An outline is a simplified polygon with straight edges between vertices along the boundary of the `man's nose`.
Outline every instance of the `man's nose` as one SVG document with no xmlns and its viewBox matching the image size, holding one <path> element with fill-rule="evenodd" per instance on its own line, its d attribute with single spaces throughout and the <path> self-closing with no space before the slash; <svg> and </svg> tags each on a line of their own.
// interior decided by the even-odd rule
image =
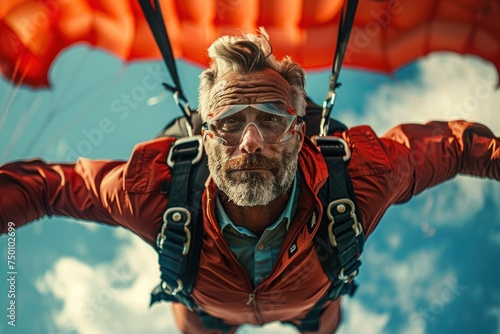
<svg viewBox="0 0 500 334">
<path fill-rule="evenodd" d="M 252 154 L 256 152 L 261 150 L 262 146 L 265 144 L 263 139 L 258 129 L 255 124 L 250 124 L 244 131 L 239 147 L 240 147 L 240 152 L 245 153 Z"/>
</svg>

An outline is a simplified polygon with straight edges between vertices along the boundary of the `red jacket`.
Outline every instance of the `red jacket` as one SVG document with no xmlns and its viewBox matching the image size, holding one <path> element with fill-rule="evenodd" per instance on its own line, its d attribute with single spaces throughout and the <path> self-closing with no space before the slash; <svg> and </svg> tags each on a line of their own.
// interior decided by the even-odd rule
<svg viewBox="0 0 500 334">
<path fill-rule="evenodd" d="M 161 181 L 168 181 L 171 176 L 165 161 L 173 139 L 161 138 L 137 145 L 128 161 L 94 161 L 82 158 L 75 164 L 47 164 L 39 160 L 7 164 L 0 168 L 0 231 L 5 234 L 8 222 L 13 221 L 18 226 L 46 215 L 61 215 L 122 226 L 132 231 L 154 246 L 160 228 L 167 199 L 159 190 Z M 223 239 L 215 217 L 215 184 L 209 179 L 202 199 L 204 210 L 204 233 L 201 260 L 193 296 L 195 300 L 206 312 L 231 324 L 260 324 L 279 320 L 299 322 L 328 289 L 329 283 L 316 256 L 312 241 L 319 225 L 310 233 L 308 227 L 316 208 L 321 218 L 322 208 L 316 194 L 327 179 L 327 168 L 321 155 L 307 138 L 299 157 L 302 185 L 297 212 L 282 246 L 280 255 L 270 276 L 254 289 L 243 267 L 238 262 Z M 432 122 L 425 125 L 400 125 L 380 138 L 367 126 L 355 127 L 341 134 L 353 151 L 349 168 L 366 235 L 370 235 L 389 206 L 394 203 L 402 203 L 423 190 L 460 174 L 465 174 L 500 179 L 500 140 L 483 125 L 458 121 L 454 122 Z M 321 321 L 321 333 L 332 333 L 340 321 L 339 304 L 339 300 L 329 304 Z M 181 305 L 175 305 L 176 317 L 182 330 L 189 332 L 200 332 L 200 322 Z M 298 250 L 290 256 L 288 251 L 294 243 Z M 248 303 L 250 293 L 256 294 L 253 302 Z"/>
</svg>

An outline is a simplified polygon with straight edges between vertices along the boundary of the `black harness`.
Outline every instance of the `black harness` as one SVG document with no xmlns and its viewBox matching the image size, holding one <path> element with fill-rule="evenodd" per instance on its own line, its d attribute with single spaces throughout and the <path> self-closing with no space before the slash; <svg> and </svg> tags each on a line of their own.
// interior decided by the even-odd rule
<svg viewBox="0 0 500 334">
<path fill-rule="evenodd" d="M 167 163 L 172 171 L 171 182 L 162 184 L 162 192 L 168 196 L 168 202 L 163 217 L 163 224 L 157 239 L 157 248 L 161 273 L 161 283 L 152 291 L 151 304 L 162 300 L 182 303 L 192 311 L 197 312 L 206 328 L 228 331 L 231 326 L 207 314 L 196 304 L 191 296 L 198 270 L 202 242 L 203 228 L 201 200 L 204 184 L 209 174 L 205 155 L 203 153 L 201 136 L 177 139 L 169 152 Z M 299 329 L 303 331 L 318 331 L 319 321 L 325 302 L 329 300 L 335 300 L 342 295 L 353 295 L 357 286 L 354 279 L 361 264 L 360 258 L 364 242 L 364 233 L 357 209 L 352 185 L 347 170 L 347 164 L 350 158 L 350 150 L 347 144 L 340 138 L 332 136 L 321 137 L 313 136 L 313 140 L 320 149 L 328 166 L 329 178 L 318 194 L 324 208 L 319 229 L 314 238 L 316 251 L 324 271 L 331 282 L 331 287 L 322 299 L 315 305 L 301 322 Z"/>
<path fill-rule="evenodd" d="M 168 196 L 168 203 L 164 214 L 162 227 L 157 239 L 157 245 L 161 274 L 161 283 L 152 293 L 151 304 L 161 300 L 179 302 L 199 314 L 206 328 L 229 330 L 230 326 L 207 314 L 197 306 L 191 295 L 198 270 L 203 231 L 201 199 L 205 181 L 209 175 L 206 159 L 202 149 L 199 116 L 192 111 L 182 89 L 175 65 L 175 61 L 163 19 L 159 0 L 139 0 L 140 3 L 173 81 L 173 85 L 164 84 L 165 88 L 173 93 L 176 102 L 186 117 L 175 118 L 158 136 L 172 136 L 173 131 L 179 138 L 170 150 L 167 163 L 173 172 L 171 182 L 162 183 L 161 191 Z M 308 104 L 306 117 L 307 129 L 314 129 L 322 137 L 311 137 L 321 151 L 328 166 L 329 174 L 328 180 L 318 194 L 324 208 L 319 229 L 314 238 L 316 251 L 324 271 L 331 282 L 331 287 L 325 295 L 311 310 L 302 321 L 299 329 L 303 331 L 317 331 L 322 310 L 326 300 L 334 300 L 343 294 L 352 295 L 357 287 L 353 280 L 361 263 L 360 258 L 364 242 L 364 233 L 347 168 L 351 150 L 342 139 L 326 135 L 338 130 L 346 130 L 345 126 L 329 118 L 335 101 L 338 79 L 357 7 L 358 0 L 348 0 L 341 12 L 336 48 L 328 92 L 322 107 L 311 113 L 312 102 Z M 310 127 L 315 121 L 319 125 Z"/>
</svg>

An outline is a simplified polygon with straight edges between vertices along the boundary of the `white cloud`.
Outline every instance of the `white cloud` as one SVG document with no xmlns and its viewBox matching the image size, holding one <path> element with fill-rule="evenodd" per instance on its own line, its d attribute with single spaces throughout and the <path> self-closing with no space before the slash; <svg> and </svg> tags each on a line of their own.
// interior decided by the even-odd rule
<svg viewBox="0 0 500 334">
<path fill-rule="evenodd" d="M 438 224 L 447 224 L 456 225 L 457 222 L 464 222 L 469 221 L 476 215 L 478 211 L 484 208 L 486 196 L 493 197 L 495 189 L 500 190 L 498 186 L 491 183 L 486 180 L 464 176 L 459 176 L 453 183 L 439 189 L 434 197 L 437 199 L 438 203 L 436 203 L 439 209 L 434 214 L 435 219 Z"/>
<path fill-rule="evenodd" d="M 38 279 L 36 285 L 40 292 L 54 297 L 63 304 L 59 310 L 54 304 L 53 321 L 57 333 L 71 332 L 74 328 L 79 333 L 137 333 L 141 332 L 156 333 L 177 333 L 169 306 L 165 304 L 156 305 L 149 310 L 149 292 L 158 281 L 157 257 L 154 250 L 137 237 L 121 230 L 117 230 L 119 237 L 123 239 L 123 243 L 118 247 L 116 258 L 109 263 L 101 263 L 93 267 L 74 258 L 62 258 L 57 261 L 52 269 L 46 273 L 43 277 Z"/>
<path fill-rule="evenodd" d="M 404 259 L 396 259 L 397 255 L 392 252 L 379 252 L 376 256 L 378 260 L 377 272 L 372 274 L 378 276 L 383 275 L 395 289 L 395 294 L 381 294 L 381 303 L 387 307 L 395 307 L 403 312 L 411 313 L 415 310 L 417 301 L 422 300 L 422 298 L 430 299 L 433 282 L 439 282 L 441 273 L 436 270 L 436 264 L 438 253 L 438 249 L 427 249 L 414 252 Z M 365 255 L 371 262 L 375 255 L 371 252 Z"/>
<path fill-rule="evenodd" d="M 350 300 L 345 297 L 342 301 L 343 315 L 343 321 L 338 331 L 338 334 L 345 334 L 366 333 L 375 334 L 387 332 L 384 329 L 389 320 L 389 314 L 385 313 L 380 314 L 373 312 L 365 307 L 364 307 L 362 303 L 356 300 Z"/>
<path fill-rule="evenodd" d="M 440 185 L 438 188 L 424 191 L 425 192 L 417 197 L 423 199 L 423 203 L 413 200 L 412 205 L 407 207 L 405 214 L 406 218 L 416 224 L 421 225 L 423 230 L 431 229 L 444 226 L 461 228 L 468 223 L 473 223 L 473 218 L 477 215 L 479 211 L 484 209 L 486 198 L 495 200 L 495 193 L 500 193 L 500 184 L 483 179 L 466 176 L 459 176 L 451 181 Z M 415 206 L 420 206 L 419 210 L 420 214 L 415 216 Z"/>
<path fill-rule="evenodd" d="M 496 243 L 496 244 L 500 245 L 500 232 L 494 232 L 490 234 L 489 237 L 490 242 Z"/>
<path fill-rule="evenodd" d="M 408 82 L 395 81 L 394 83 L 381 85 L 368 99 L 364 113 L 356 122 L 370 124 L 377 132 L 381 134 L 393 126 L 400 123 L 416 122 L 420 123 L 432 120 L 443 120 L 464 119 L 481 122 L 488 125 L 495 133 L 500 132 L 500 126 L 498 110 L 500 103 L 500 90 L 495 89 L 498 81 L 496 70 L 492 65 L 471 57 L 462 56 L 450 53 L 440 53 L 431 55 L 418 62 L 419 79 Z"/>
<path fill-rule="evenodd" d="M 496 134 L 500 136 L 500 89 L 496 89 L 498 80 L 496 69 L 490 64 L 473 57 L 460 55 L 453 53 L 435 53 L 418 62 L 419 80 L 405 81 L 395 81 L 390 84 L 383 84 L 369 97 L 363 114 L 359 116 L 351 115 L 348 124 L 368 124 L 380 135 L 399 123 L 424 123 L 431 120 L 446 120 L 463 119 L 479 122 L 486 125 Z M 423 208 L 426 212 L 422 215 L 429 218 L 430 226 L 437 224 L 461 226 L 483 208 L 486 196 L 492 197 L 500 191 L 500 185 L 469 177 L 458 177 L 452 182 L 442 186 L 428 198 L 428 204 Z"/>
<path fill-rule="evenodd" d="M 236 334 L 277 334 L 275 333 L 284 334 L 295 334 L 300 333 L 293 326 L 289 325 L 283 325 L 278 322 L 274 322 L 261 327 L 253 326 L 249 325 L 241 326 L 238 330 Z"/>
<path fill-rule="evenodd" d="M 179 332 L 175 326 L 173 316 L 169 305 L 165 303 L 157 304 L 149 309 L 149 292 L 158 283 L 159 277 L 156 253 L 138 237 L 122 229 L 117 229 L 115 235 L 124 242 L 117 248 L 117 255 L 110 263 L 102 263 L 92 266 L 77 259 L 66 257 L 60 258 L 48 272 L 36 281 L 36 288 L 40 293 L 53 297 L 62 303 L 62 308 L 57 307 L 58 303 L 53 303 L 53 318 L 48 320 L 55 327 L 54 332 L 61 333 L 70 333 L 74 330 L 82 334 L 95 334 L 120 333 L 129 334 L 144 332 L 161 334 L 165 333 L 174 334 Z M 238 334 L 248 334 L 252 333 L 267 334 L 275 333 L 292 334 L 299 332 L 293 327 L 274 322 L 262 327 L 250 326 L 243 326 L 238 330 Z"/>
<path fill-rule="evenodd" d="M 498 324 L 500 324 L 500 307 L 493 307 L 489 312 L 489 314 L 493 316 L 496 320 Z M 497 327 L 498 332 L 499 330 L 500 332 L 500 325 L 497 326 Z"/>
<path fill-rule="evenodd" d="M 428 325 L 429 324 L 435 321 L 439 321 L 438 318 L 444 313 L 451 303 L 455 302 L 469 287 L 461 284 L 453 274 L 447 274 L 442 276 L 439 280 L 435 280 L 427 289 L 426 297 L 427 301 L 423 307 L 421 306 L 417 309 L 416 309 L 407 316 L 408 321 L 403 325 L 400 332 L 410 334 L 425 333 Z"/>
<path fill-rule="evenodd" d="M 400 234 L 394 232 L 385 236 L 385 237 L 387 244 L 391 249 L 393 251 L 397 250 L 400 246 L 401 245 L 402 237 Z"/>
<path fill-rule="evenodd" d="M 416 250 L 404 258 L 391 249 L 368 246 L 363 256 L 369 260 L 369 265 L 364 266 L 363 274 L 371 279 L 362 282 L 361 297 L 377 298 L 377 305 L 385 310 L 396 310 L 400 314 L 399 321 L 403 320 L 397 332 L 412 334 L 425 333 L 428 324 L 437 320 L 442 313 L 470 287 L 462 284 L 461 279 L 451 270 L 442 267 L 441 251 L 439 247 Z M 387 286 L 391 288 L 381 288 Z"/>
</svg>

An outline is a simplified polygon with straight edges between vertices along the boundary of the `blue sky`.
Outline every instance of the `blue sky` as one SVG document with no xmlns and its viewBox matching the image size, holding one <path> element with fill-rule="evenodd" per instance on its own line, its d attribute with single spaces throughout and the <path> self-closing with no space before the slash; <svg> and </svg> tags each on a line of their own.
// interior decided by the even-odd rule
<svg viewBox="0 0 500 334">
<path fill-rule="evenodd" d="M 391 208 L 367 243 L 359 280 L 361 286 L 354 298 L 344 300 L 344 320 L 339 333 L 500 333 L 500 182 L 467 177 L 459 177 L 416 197 L 409 203 Z M 0 318 L 0 333 L 177 333 L 167 304 L 148 309 L 149 293 L 158 280 L 156 256 L 153 250 L 132 234 L 120 228 L 114 228 L 62 218 L 52 218 L 38 221 L 17 231 L 17 327 L 8 327 L 5 315 Z M 48 161 L 72 161 L 79 156 L 97 159 L 127 159 L 135 143 L 153 138 L 170 119 L 181 114 L 169 96 L 156 105 L 148 105 L 147 100 L 164 92 L 159 83 L 167 78 L 164 66 L 159 62 L 126 64 L 102 52 L 79 46 L 62 53 L 51 69 L 52 90 L 15 89 L 2 77 L 0 84 L 0 164 L 19 159 L 43 158 Z M 476 58 L 440 53 L 423 58 L 390 76 L 344 69 L 334 116 L 349 125 L 370 124 L 379 135 L 400 123 L 463 118 L 487 124 L 496 134 L 500 134 L 500 92 L 496 90 L 497 74 L 492 66 Z M 192 104 L 196 105 L 198 75 L 201 70 L 180 62 L 179 67 L 182 82 Z M 328 83 L 328 72 L 308 73 L 307 91 L 318 103 L 324 99 Z M 7 302 L 6 273 L 7 239 L 3 235 L 0 239 L 0 300 Z M 296 333 L 290 328 L 272 324 L 263 328 L 243 327 L 239 333 Z"/>
</svg>

